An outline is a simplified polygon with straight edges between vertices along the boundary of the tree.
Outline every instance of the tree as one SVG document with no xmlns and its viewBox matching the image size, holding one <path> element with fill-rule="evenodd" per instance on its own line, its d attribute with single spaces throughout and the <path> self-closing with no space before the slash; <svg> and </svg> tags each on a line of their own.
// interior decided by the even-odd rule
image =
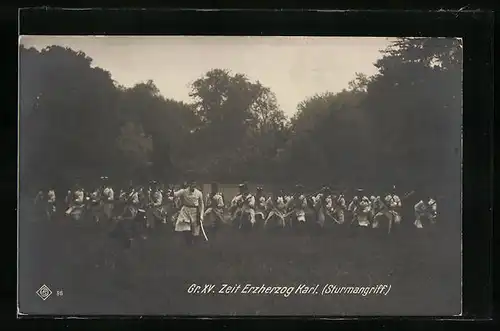
<svg viewBox="0 0 500 331">
<path fill-rule="evenodd" d="M 421 183 L 443 188 L 459 182 L 460 118 L 461 96 L 461 41 L 454 39 L 432 38 L 401 38 L 383 52 L 384 56 L 376 64 L 380 72 L 372 77 L 357 73 L 349 84 L 349 88 L 339 93 L 328 92 L 315 95 L 301 102 L 292 121 L 293 137 L 280 152 L 280 161 L 287 170 L 289 176 L 312 182 L 326 181 L 343 182 L 353 185 L 380 187 L 396 184 L 416 188 Z"/>
<path fill-rule="evenodd" d="M 433 183 L 436 187 L 444 187 L 449 183 L 460 182 L 455 170 L 460 163 L 459 154 L 460 145 L 461 73 L 462 49 L 460 40 L 440 38 L 401 38 L 387 49 L 384 56 L 375 64 L 379 69 L 379 74 L 372 78 L 368 88 L 368 95 L 365 101 L 368 117 L 372 127 L 373 141 L 380 147 L 373 157 L 379 162 L 375 167 L 378 171 L 378 176 L 392 181 L 403 182 L 414 187 L 422 183 Z"/>
<path fill-rule="evenodd" d="M 460 40 L 440 38 L 400 38 L 383 52 L 383 57 L 375 64 L 380 72 L 370 77 L 357 72 L 346 89 L 338 93 L 326 92 L 314 95 L 299 103 L 296 114 L 288 122 L 272 90 L 259 81 L 252 81 L 243 74 L 221 69 L 210 70 L 191 84 L 192 105 L 164 97 L 151 79 L 127 89 L 113 81 L 109 72 L 93 66 L 92 60 L 82 52 L 55 46 L 41 50 L 20 48 L 20 126 L 21 183 L 34 183 L 46 181 L 73 181 L 76 176 L 92 178 L 104 174 L 126 177 L 138 172 L 151 173 L 158 179 L 177 180 L 184 169 L 196 171 L 203 180 L 259 180 L 265 182 L 303 181 L 312 184 L 339 183 L 351 188 L 355 185 L 380 187 L 394 183 L 418 188 L 419 183 L 433 184 L 436 188 L 453 189 L 460 182 L 461 96 L 461 80 L 462 46 Z"/>
<path fill-rule="evenodd" d="M 288 165 L 289 176 L 299 178 L 304 181 L 317 183 L 319 185 L 323 182 L 333 182 L 348 181 L 350 174 L 357 174 L 362 166 L 355 162 L 360 156 L 352 151 L 358 151 L 363 140 L 364 126 L 363 114 L 360 109 L 360 105 L 366 93 L 361 89 L 353 85 L 353 89 L 335 93 L 327 92 L 315 95 L 299 103 L 296 114 L 292 119 L 292 130 L 294 134 L 288 145 L 289 152 L 283 163 Z"/>
<path fill-rule="evenodd" d="M 259 81 L 253 83 L 243 74 L 231 74 L 228 70 L 218 69 L 213 69 L 200 78 L 193 82 L 190 95 L 193 99 L 196 112 L 200 117 L 201 125 L 193 137 L 198 147 L 196 153 L 199 157 L 193 156 L 193 164 L 205 164 L 200 172 L 207 174 L 231 175 L 240 178 L 243 174 L 256 175 L 263 172 L 267 165 L 260 161 L 264 155 L 271 156 L 277 152 L 277 146 L 275 138 L 279 139 L 280 132 L 285 129 L 286 119 L 283 112 L 279 107 L 275 96 L 270 89 L 262 85 Z"/>
<path fill-rule="evenodd" d="M 175 163 L 181 164 L 184 162 L 183 158 L 189 157 L 189 153 L 185 153 L 185 143 L 189 138 L 191 131 L 199 125 L 199 121 L 192 107 L 184 103 L 169 99 L 165 99 L 159 92 L 153 81 L 150 80 L 144 83 L 140 83 L 129 89 L 123 90 L 120 105 L 121 116 L 124 122 L 131 121 L 135 123 L 144 130 L 144 135 L 150 137 L 152 146 L 151 157 L 153 176 L 159 178 L 166 179 L 175 175 L 177 171 Z"/>
<path fill-rule="evenodd" d="M 121 127 L 121 133 L 117 140 L 118 147 L 123 154 L 124 158 L 123 167 L 127 169 L 123 172 L 129 175 L 139 172 L 140 170 L 148 167 L 150 163 L 150 157 L 153 147 L 151 136 L 146 135 L 141 125 L 134 122 L 128 122 Z"/>
<path fill-rule="evenodd" d="M 22 121 L 20 139 L 22 179 L 38 181 L 48 178 L 73 179 L 78 174 L 82 176 L 97 176 L 108 171 L 115 165 L 116 155 L 115 140 L 120 128 L 115 111 L 116 88 L 109 72 L 92 66 L 92 60 L 83 53 L 56 46 L 52 46 L 38 51 L 21 47 L 20 52 L 21 75 L 20 79 L 21 91 L 20 110 Z M 66 169 L 61 173 L 61 168 Z"/>
</svg>

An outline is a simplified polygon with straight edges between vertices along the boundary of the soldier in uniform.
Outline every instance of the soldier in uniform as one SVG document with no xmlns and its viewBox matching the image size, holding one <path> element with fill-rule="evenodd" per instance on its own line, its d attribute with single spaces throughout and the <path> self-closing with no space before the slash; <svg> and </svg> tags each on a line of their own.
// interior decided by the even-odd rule
<svg viewBox="0 0 500 331">
<path fill-rule="evenodd" d="M 255 214 L 256 224 L 258 224 L 262 225 L 266 217 L 266 199 L 263 193 L 263 188 L 259 186 L 256 190 L 255 201 L 256 205 L 255 206 Z"/>
<path fill-rule="evenodd" d="M 375 216 L 377 213 L 378 212 L 375 207 L 377 205 L 376 198 L 373 194 L 371 197 L 370 195 L 370 201 L 372 205 L 372 212 L 371 219 L 374 220 Z"/>
<path fill-rule="evenodd" d="M 53 216 L 56 212 L 56 196 L 55 191 L 52 187 L 52 189 L 49 189 L 47 194 L 46 211 L 46 216 L 48 220 L 51 220 Z"/>
<path fill-rule="evenodd" d="M 127 193 L 124 189 L 120 189 L 118 197 L 118 201 L 121 202 L 125 202 L 127 199 Z"/>
<path fill-rule="evenodd" d="M 372 204 L 372 207 L 374 215 L 372 222 L 372 228 L 380 228 L 380 221 L 383 219 L 387 220 L 388 233 L 390 233 L 394 219 L 394 215 L 391 212 L 389 206 L 385 202 L 385 198 L 383 201 L 380 196 L 376 196 Z"/>
<path fill-rule="evenodd" d="M 297 184 L 295 188 L 295 193 L 291 199 L 286 204 L 286 208 L 289 213 L 289 221 L 291 226 L 296 225 L 299 230 L 304 227 L 306 221 L 305 214 L 305 210 L 307 207 L 307 200 L 303 192 L 303 187 L 301 184 Z"/>
<path fill-rule="evenodd" d="M 101 216 L 102 211 L 101 192 L 100 188 L 97 188 L 91 192 L 89 197 L 87 198 L 88 204 L 89 202 L 88 209 L 89 209 L 93 219 L 96 223 L 99 223 Z"/>
<path fill-rule="evenodd" d="M 359 208 L 357 211 L 357 216 L 358 226 L 364 228 L 369 226 L 370 224 L 371 212 L 371 204 L 369 198 L 365 196 L 364 195 L 359 204 Z"/>
<path fill-rule="evenodd" d="M 330 204 L 329 202 L 330 207 L 328 210 L 328 214 L 333 221 L 337 224 L 342 224 L 340 220 L 339 222 L 338 215 L 339 208 L 338 204 L 339 196 L 337 193 L 334 193 L 329 196 Z"/>
<path fill-rule="evenodd" d="M 140 207 L 140 200 L 139 191 L 135 187 L 131 187 L 128 193 L 126 205 L 127 210 L 128 208 L 128 212 L 135 220 L 138 215 Z"/>
<path fill-rule="evenodd" d="M 315 207 L 316 213 L 317 222 L 320 228 L 324 227 L 327 217 L 331 218 L 332 204 L 331 191 L 329 187 L 323 186 L 321 192 L 316 195 L 314 200 L 316 201 Z"/>
<path fill-rule="evenodd" d="M 103 213 L 107 220 L 111 219 L 113 215 L 114 203 L 114 192 L 111 186 L 109 185 L 107 176 L 104 176 L 100 178 L 103 182 L 102 189 L 102 205 Z"/>
<path fill-rule="evenodd" d="M 150 229 L 154 228 L 156 222 L 166 222 L 166 217 L 163 206 L 163 195 L 157 183 L 153 182 L 149 192 L 149 199 L 148 197 L 149 202 L 147 207 L 146 224 L 146 228 Z"/>
<path fill-rule="evenodd" d="M 397 187 L 393 186 L 393 192 L 386 195 L 385 200 L 385 202 L 394 218 L 393 221 L 396 225 L 400 224 L 401 220 L 401 209 L 402 205 L 400 197 L 396 194 L 396 188 Z"/>
<path fill-rule="evenodd" d="M 223 194 L 219 191 L 219 187 L 217 183 L 211 183 L 211 192 L 207 197 L 206 206 L 208 207 L 205 212 L 204 223 L 208 229 L 212 229 L 212 236 L 216 236 L 215 235 L 217 231 L 224 222 L 224 201 Z"/>
<path fill-rule="evenodd" d="M 351 220 L 351 224 L 357 221 L 357 215 L 359 211 L 359 199 L 358 195 L 355 195 L 350 203 L 349 202 L 348 210 L 350 214 Z"/>
<path fill-rule="evenodd" d="M 73 195 L 72 200 L 69 207 L 66 211 L 65 213 L 67 216 L 71 216 L 75 221 L 77 221 L 81 219 L 84 213 L 85 207 L 85 193 L 83 189 L 80 185 L 76 185 L 75 188 Z"/>
<path fill-rule="evenodd" d="M 285 227 L 285 220 L 284 218 L 286 210 L 286 206 L 284 200 L 284 195 L 282 190 L 277 194 L 273 193 L 266 202 L 268 213 L 264 223 L 264 229 L 268 226 L 269 221 L 272 221 L 272 224 L 275 222 L 273 222 L 275 219 L 277 225 L 283 228 Z"/>
<path fill-rule="evenodd" d="M 336 196 L 335 203 L 335 208 L 334 213 L 335 211 L 336 218 L 339 224 L 344 224 L 345 220 L 345 211 L 347 208 L 345 199 L 344 195 L 341 191 L 337 197 Z"/>
<path fill-rule="evenodd" d="M 116 207 L 117 214 L 115 221 L 116 222 L 114 228 L 111 232 L 111 236 L 116 238 L 123 244 L 125 248 L 130 248 L 134 239 L 138 225 L 136 221 L 138 205 L 139 201 L 137 193 L 133 187 L 131 187 L 128 192 L 124 190 L 121 190 L 118 203 Z"/>
<path fill-rule="evenodd" d="M 414 206 L 415 216 L 415 220 L 414 224 L 418 229 L 422 229 L 423 227 L 422 219 L 425 219 L 429 221 L 431 225 L 434 225 L 436 220 L 437 214 L 437 204 L 435 200 L 431 198 L 425 199 L 425 203 L 422 199 Z"/>
<path fill-rule="evenodd" d="M 245 183 L 239 185 L 240 193 L 234 197 L 231 203 L 231 208 L 234 213 L 233 220 L 238 228 L 239 229 L 243 228 L 247 229 L 248 224 L 247 221 L 249 221 L 251 227 L 253 227 L 256 221 L 255 218 L 255 197 L 249 192 L 248 185 Z"/>
<path fill-rule="evenodd" d="M 204 215 L 204 201 L 202 192 L 196 188 L 195 180 L 188 180 L 188 187 L 174 192 L 174 197 L 180 198 L 182 204 L 175 226 L 175 231 L 183 233 L 187 243 L 189 244 L 193 244 L 196 238 L 199 238 Z"/>
</svg>

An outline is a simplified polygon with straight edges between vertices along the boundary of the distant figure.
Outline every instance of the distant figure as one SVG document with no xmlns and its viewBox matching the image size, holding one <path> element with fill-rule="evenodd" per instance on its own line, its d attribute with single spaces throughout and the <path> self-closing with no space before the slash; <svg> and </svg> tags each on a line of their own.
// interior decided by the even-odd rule
<svg viewBox="0 0 500 331">
<path fill-rule="evenodd" d="M 108 177 L 105 176 L 101 177 L 101 178 L 103 182 L 102 187 L 102 205 L 103 213 L 107 220 L 111 219 L 113 215 L 114 203 L 114 192 L 112 188 L 109 184 L 108 181 Z"/>
<path fill-rule="evenodd" d="M 41 190 L 38 194 L 36 198 L 35 199 L 35 203 L 39 208 L 40 212 L 44 211 L 43 212 L 47 220 L 51 220 L 56 211 L 56 197 L 55 190 L 53 189 L 49 189 L 46 196 Z"/>
<path fill-rule="evenodd" d="M 266 217 L 266 199 L 263 193 L 263 188 L 259 186 L 256 190 L 255 201 L 255 216 L 256 224 L 258 224 L 262 225 Z"/>
<path fill-rule="evenodd" d="M 246 228 L 247 226 L 246 220 L 248 220 L 252 228 L 255 223 L 255 198 L 249 191 L 247 184 L 239 184 L 239 194 L 235 196 L 231 202 L 231 211 L 233 211 L 233 220 L 239 229 Z"/>
<path fill-rule="evenodd" d="M 357 221 L 357 216 L 359 209 L 359 199 L 357 195 L 355 195 L 349 205 L 347 210 L 349 211 L 351 219 L 351 224 Z"/>
<path fill-rule="evenodd" d="M 336 198 L 335 202 L 335 206 L 334 213 L 336 214 L 338 223 L 340 224 L 344 224 L 345 220 L 345 211 L 347 208 L 345 199 L 343 193 L 340 193 L 338 197 Z"/>
<path fill-rule="evenodd" d="M 382 200 L 380 196 L 374 197 L 374 198 L 372 205 L 372 210 L 373 210 L 372 214 L 374 214 L 372 221 L 372 228 L 380 228 L 381 224 L 380 225 L 381 221 L 385 220 L 387 222 L 384 222 L 387 226 L 388 233 L 391 230 L 395 215 L 392 213 L 390 208 L 386 202 Z"/>
<path fill-rule="evenodd" d="M 328 219 L 332 220 L 333 218 L 332 213 L 333 215 L 333 206 L 330 187 L 324 186 L 314 199 L 316 201 L 315 206 L 317 222 L 320 228 L 324 227 L 326 220 Z"/>
<path fill-rule="evenodd" d="M 223 195 L 219 190 L 219 187 L 217 183 L 211 183 L 211 192 L 207 197 L 206 204 L 207 208 L 205 212 L 204 223 L 206 226 L 212 230 L 212 235 L 215 235 L 217 231 L 224 222 L 224 204 L 225 206 Z"/>
<path fill-rule="evenodd" d="M 425 202 L 421 200 L 416 204 L 414 208 L 415 212 L 415 220 L 414 224 L 418 229 L 422 229 L 423 227 L 422 219 L 427 219 L 431 225 L 435 224 L 437 215 L 437 204 L 435 200 L 430 198 Z"/>
<path fill-rule="evenodd" d="M 83 215 L 85 208 L 85 194 L 83 189 L 80 185 L 76 185 L 73 195 L 72 200 L 68 209 L 66 210 L 65 215 L 70 217 L 77 221 L 81 219 Z"/>
<path fill-rule="evenodd" d="M 290 223 L 292 226 L 296 225 L 300 227 L 306 222 L 305 211 L 307 207 L 307 200 L 303 192 L 304 187 L 300 184 L 297 184 L 295 188 L 295 193 L 291 199 L 286 203 L 286 207 L 287 211 L 291 212 Z"/>
<path fill-rule="evenodd" d="M 101 197 L 100 192 L 100 188 L 95 188 L 90 194 L 89 199 L 89 203 L 88 207 L 91 213 L 93 220 L 97 223 L 99 223 L 101 218 L 102 208 Z"/>
<path fill-rule="evenodd" d="M 401 209 L 402 205 L 400 197 L 395 193 L 396 188 L 394 185 L 392 194 L 388 194 L 385 198 L 385 202 L 394 218 L 393 220 L 395 224 L 400 224 L 401 220 L 402 220 L 401 213 Z"/>
<path fill-rule="evenodd" d="M 164 210 L 163 201 L 163 194 L 157 182 L 153 182 L 150 193 L 149 203 L 147 211 L 147 224 L 146 222 L 148 228 L 154 228 L 156 223 L 159 222 L 166 223 L 166 214 Z"/>
<path fill-rule="evenodd" d="M 364 195 L 359 204 L 359 208 L 357 211 L 357 215 L 358 225 L 361 227 L 368 227 L 370 224 L 371 208 L 371 204 L 369 198 L 365 196 Z"/>
<path fill-rule="evenodd" d="M 275 227 L 275 225 L 284 228 L 285 226 L 285 219 L 286 207 L 284 199 L 284 195 L 282 191 L 277 194 L 272 194 L 266 202 L 268 213 L 268 215 L 264 222 L 264 226 L 266 229 L 270 221 L 271 227 Z"/>
</svg>

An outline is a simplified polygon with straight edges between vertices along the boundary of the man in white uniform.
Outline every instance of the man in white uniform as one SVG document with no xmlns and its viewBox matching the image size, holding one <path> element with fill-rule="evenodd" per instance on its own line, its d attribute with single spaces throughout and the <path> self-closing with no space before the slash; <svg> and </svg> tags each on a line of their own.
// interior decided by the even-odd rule
<svg viewBox="0 0 500 331">
<path fill-rule="evenodd" d="M 175 232 L 183 232 L 187 243 L 190 244 L 194 243 L 194 240 L 200 236 L 200 221 L 203 222 L 204 210 L 204 201 L 202 192 L 196 188 L 194 180 L 188 181 L 188 187 L 174 192 L 174 197 L 180 198 L 182 205 L 175 226 Z"/>
</svg>

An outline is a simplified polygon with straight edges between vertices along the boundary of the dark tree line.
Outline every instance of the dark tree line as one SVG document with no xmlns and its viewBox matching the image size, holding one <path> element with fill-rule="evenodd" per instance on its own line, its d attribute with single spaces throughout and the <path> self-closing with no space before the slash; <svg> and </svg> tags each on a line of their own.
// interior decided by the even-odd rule
<svg viewBox="0 0 500 331">
<path fill-rule="evenodd" d="M 301 102 L 293 119 L 286 118 L 274 94 L 264 83 L 251 81 L 243 74 L 216 68 L 206 73 L 191 85 L 191 104 L 162 97 L 152 80 L 126 88 L 113 81 L 109 72 L 93 66 L 87 54 L 52 45 L 40 51 L 20 47 L 20 153 L 21 184 L 26 187 L 45 185 L 69 185 L 76 180 L 87 181 L 104 174 L 117 181 L 155 178 L 170 181 L 180 181 L 188 170 L 195 173 L 199 180 L 238 181 L 245 180 L 276 184 L 302 182 L 312 185 L 326 183 L 347 187 L 376 187 L 392 185 L 449 189 L 460 184 L 460 167 L 462 46 L 459 40 L 435 38 L 400 39 L 383 52 L 383 57 L 375 63 L 380 73 L 370 77 L 357 73 L 347 89 L 340 92 L 317 94 Z"/>
</svg>

